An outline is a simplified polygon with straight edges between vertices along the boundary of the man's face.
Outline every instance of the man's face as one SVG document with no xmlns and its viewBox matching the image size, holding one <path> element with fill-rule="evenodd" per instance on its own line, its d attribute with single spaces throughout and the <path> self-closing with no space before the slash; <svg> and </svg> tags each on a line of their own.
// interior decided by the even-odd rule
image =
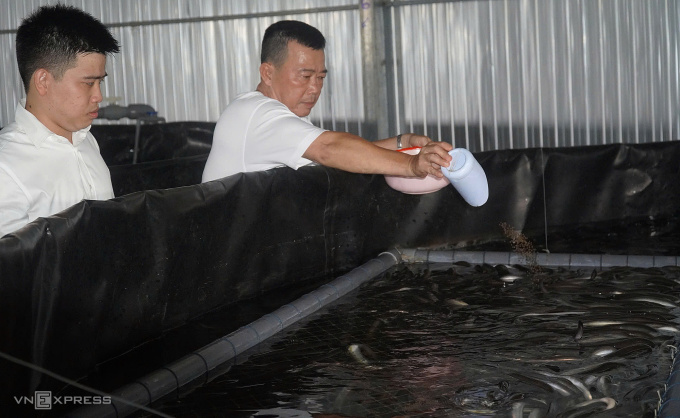
<svg viewBox="0 0 680 418">
<path fill-rule="evenodd" d="M 71 140 L 71 133 L 89 126 L 98 114 L 99 103 L 103 100 L 100 85 L 105 75 L 106 55 L 97 53 L 88 54 L 78 54 L 76 61 L 76 65 L 66 70 L 61 79 L 57 80 L 50 73 L 50 83 L 47 92 L 47 99 L 48 111 L 46 117 L 50 120 L 42 122 L 53 132 Z"/>
<path fill-rule="evenodd" d="M 271 82 L 271 87 L 274 98 L 286 105 L 293 113 L 300 117 L 308 116 L 319 98 L 327 72 L 325 65 L 325 55 L 323 50 L 315 50 L 304 46 L 292 40 L 288 45 L 288 53 L 285 62 L 278 67 L 274 67 Z"/>
</svg>

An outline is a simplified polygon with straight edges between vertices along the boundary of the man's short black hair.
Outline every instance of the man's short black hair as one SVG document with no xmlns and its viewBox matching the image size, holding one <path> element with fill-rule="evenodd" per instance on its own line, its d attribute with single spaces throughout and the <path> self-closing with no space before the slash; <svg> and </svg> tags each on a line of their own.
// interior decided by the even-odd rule
<svg viewBox="0 0 680 418">
<path fill-rule="evenodd" d="M 261 63 L 271 63 L 278 67 L 284 62 L 287 56 L 287 49 L 289 41 L 294 41 L 302 45 L 315 50 L 321 50 L 325 48 L 326 40 L 322 33 L 314 27 L 303 22 L 290 20 L 283 20 L 270 25 L 266 30 L 262 42 L 261 59 Z"/>
<path fill-rule="evenodd" d="M 89 14 L 75 7 L 59 4 L 51 6 L 43 6 L 23 20 L 17 31 L 16 42 L 16 51 L 19 70 L 26 92 L 28 92 L 32 75 L 36 70 L 43 68 L 49 71 L 56 79 L 60 79 L 66 70 L 74 66 L 78 54 L 93 53 L 109 54 L 119 52 L 119 44 L 106 27 L 98 20 Z"/>
</svg>

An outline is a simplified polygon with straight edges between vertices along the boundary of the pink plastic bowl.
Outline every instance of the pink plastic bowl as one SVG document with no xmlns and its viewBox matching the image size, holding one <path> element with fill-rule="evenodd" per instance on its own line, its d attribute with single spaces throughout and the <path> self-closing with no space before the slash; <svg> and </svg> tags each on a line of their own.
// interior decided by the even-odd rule
<svg viewBox="0 0 680 418">
<path fill-rule="evenodd" d="M 425 178 L 393 176 L 385 175 L 385 179 L 388 185 L 392 188 L 403 193 L 410 194 L 424 194 L 434 192 L 450 184 L 450 181 L 445 177 L 440 179 L 428 174 Z M 419 154 L 421 147 L 412 147 L 399 150 L 399 152 L 404 152 L 412 155 Z"/>
</svg>

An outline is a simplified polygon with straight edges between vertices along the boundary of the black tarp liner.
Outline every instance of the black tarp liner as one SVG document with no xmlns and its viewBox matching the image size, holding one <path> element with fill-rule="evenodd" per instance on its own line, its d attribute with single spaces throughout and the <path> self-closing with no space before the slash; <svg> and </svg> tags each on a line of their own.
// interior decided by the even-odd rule
<svg viewBox="0 0 680 418">
<path fill-rule="evenodd" d="M 142 163 L 180 158 L 206 154 L 210 151 L 215 122 L 173 122 L 171 123 L 141 123 L 139 127 L 139 146 L 137 162 Z M 101 154 L 108 166 L 132 164 L 136 130 L 138 126 L 133 125 L 93 125 L 90 130 L 99 143 Z"/>
<path fill-rule="evenodd" d="M 127 192 L 151 188 L 106 201 L 84 201 L 59 214 L 36 221 L 0 240 L 0 350 L 72 378 L 84 377 L 98 365 L 216 308 L 257 296 L 263 292 L 325 278 L 332 279 L 393 246 L 438 248 L 502 239 L 501 221 L 528 232 L 561 227 L 605 221 L 676 215 L 680 206 L 680 142 L 634 145 L 621 144 L 563 149 L 508 150 L 475 154 L 489 177 L 490 199 L 479 209 L 467 205 L 451 186 L 428 195 L 405 195 L 388 188 L 382 176 L 353 174 L 320 166 L 242 174 L 198 185 L 206 153 L 178 154 L 175 160 L 141 159 L 142 163 L 111 165 L 115 188 Z M 55 382 L 3 361 L 0 385 L 4 405 L 12 403 L 11 396 L 31 395 L 35 389 L 56 390 Z"/>
</svg>

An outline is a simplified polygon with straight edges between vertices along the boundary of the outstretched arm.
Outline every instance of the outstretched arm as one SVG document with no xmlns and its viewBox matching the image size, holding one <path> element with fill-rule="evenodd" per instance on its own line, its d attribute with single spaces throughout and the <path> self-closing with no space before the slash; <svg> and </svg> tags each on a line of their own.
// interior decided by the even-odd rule
<svg viewBox="0 0 680 418">
<path fill-rule="evenodd" d="M 391 140 L 395 150 L 397 141 L 393 138 L 380 141 L 380 144 L 375 144 L 355 135 L 343 132 L 326 131 L 314 140 L 302 156 L 323 165 L 357 173 L 383 174 L 413 177 L 423 177 L 429 174 L 439 178 L 444 177 L 439 167 L 443 166 L 448 167 L 451 158 L 447 153 L 453 148 L 450 144 L 443 142 L 435 142 L 429 141 L 423 145 L 420 154 L 410 155 L 393 151 L 382 146 Z M 416 146 L 409 142 L 407 146 Z"/>
</svg>

